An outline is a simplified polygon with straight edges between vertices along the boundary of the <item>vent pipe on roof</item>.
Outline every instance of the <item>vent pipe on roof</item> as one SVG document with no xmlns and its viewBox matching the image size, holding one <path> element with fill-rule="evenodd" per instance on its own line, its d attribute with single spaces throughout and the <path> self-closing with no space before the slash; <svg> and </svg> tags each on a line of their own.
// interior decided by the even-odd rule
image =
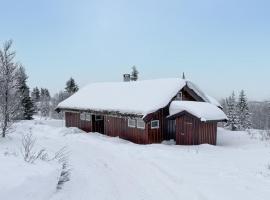
<svg viewBox="0 0 270 200">
<path fill-rule="evenodd" d="M 130 74 L 123 74 L 123 81 L 126 82 L 130 82 L 131 78 Z"/>
<path fill-rule="evenodd" d="M 182 78 L 182 79 L 186 79 L 185 74 L 183 71 Z"/>
</svg>

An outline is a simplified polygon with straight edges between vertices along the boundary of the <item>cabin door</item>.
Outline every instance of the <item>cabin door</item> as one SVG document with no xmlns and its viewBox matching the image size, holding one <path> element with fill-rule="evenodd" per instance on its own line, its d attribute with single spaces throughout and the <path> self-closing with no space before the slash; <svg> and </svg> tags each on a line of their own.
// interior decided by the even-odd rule
<svg viewBox="0 0 270 200">
<path fill-rule="evenodd" d="M 172 140 L 170 139 L 176 140 L 176 120 L 174 119 L 172 120 L 168 120 L 166 121 L 167 125 L 167 129 L 165 133 L 165 139 L 168 140 Z"/>
<path fill-rule="evenodd" d="M 192 140 L 193 126 L 193 121 L 191 119 L 184 116 L 182 117 L 177 119 L 176 136 L 176 144 L 183 145 L 190 145 L 192 144 Z"/>
<path fill-rule="evenodd" d="M 100 115 L 94 115 L 92 116 L 93 128 L 93 132 L 97 132 L 103 134 L 104 134 L 104 117 Z"/>
</svg>

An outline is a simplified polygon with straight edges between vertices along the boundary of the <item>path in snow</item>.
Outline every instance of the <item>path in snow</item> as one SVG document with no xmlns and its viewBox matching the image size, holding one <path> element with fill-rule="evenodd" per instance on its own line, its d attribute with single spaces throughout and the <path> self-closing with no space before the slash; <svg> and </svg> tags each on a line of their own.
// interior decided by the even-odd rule
<svg viewBox="0 0 270 200">
<path fill-rule="evenodd" d="M 56 123 L 55 121 L 40 122 L 36 121 L 36 125 L 32 122 L 27 122 L 17 125 L 23 133 L 32 126 L 32 131 L 38 139 L 38 144 L 45 147 L 49 150 L 55 151 L 63 146 L 67 146 L 70 152 L 70 163 L 72 167 L 72 172 L 71 181 L 65 184 L 64 188 L 53 196 L 51 200 L 86 200 L 90 199 L 99 200 L 138 200 L 142 199 L 149 200 L 165 199 L 170 200 L 178 199 L 201 200 L 199 199 L 216 200 L 228 199 L 263 200 L 268 199 L 270 195 L 270 177 L 266 166 L 270 158 L 270 147 L 266 143 L 256 140 L 252 140 L 245 132 L 240 132 L 234 133 L 220 129 L 218 135 L 218 146 L 203 145 L 197 146 L 180 146 L 159 144 L 149 145 L 138 145 L 116 138 L 111 138 L 95 133 L 87 134 L 75 129 L 69 129 L 61 127 L 63 122 Z"/>
</svg>

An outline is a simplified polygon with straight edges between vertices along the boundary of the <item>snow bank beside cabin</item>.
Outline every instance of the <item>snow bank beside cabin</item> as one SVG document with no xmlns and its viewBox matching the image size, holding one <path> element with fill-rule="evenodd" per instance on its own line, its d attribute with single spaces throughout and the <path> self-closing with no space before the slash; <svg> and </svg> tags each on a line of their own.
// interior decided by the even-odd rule
<svg viewBox="0 0 270 200">
<path fill-rule="evenodd" d="M 203 102 L 185 101 L 173 101 L 171 104 L 169 109 L 170 115 L 171 116 L 181 112 L 185 111 L 200 119 L 202 121 L 206 121 L 223 120 L 227 120 L 227 116 L 225 114 L 221 109 L 216 106 L 212 104 Z"/>
<path fill-rule="evenodd" d="M 20 179 L 21 174 L 26 174 L 29 180 L 32 176 L 34 181 L 26 180 L 28 184 L 19 183 L 23 189 L 16 188 L 20 192 L 32 189 L 37 191 L 44 200 L 121 200 L 136 200 L 140 199 L 149 200 L 177 200 L 181 199 L 196 200 L 267 200 L 270 195 L 270 172 L 268 168 L 270 147 L 270 143 L 251 138 L 246 132 L 232 132 L 218 127 L 217 140 L 217 146 L 207 145 L 190 146 L 172 145 L 173 141 L 162 144 L 139 145 L 117 138 L 108 137 L 97 133 L 85 133 L 74 128 L 63 128 L 64 122 L 52 120 L 36 120 L 16 124 L 16 131 L 0 142 L 0 199 L 9 200 L 37 200 L 41 198 L 35 196 L 27 198 L 17 192 L 20 196 L 16 196 L 16 191 L 7 198 L 3 198 L 2 193 L 4 191 L 2 179 L 7 179 L 14 171 L 14 177 L 8 184 L 15 188 L 14 184 Z M 13 148 L 17 148 L 21 134 L 31 129 L 38 140 L 38 144 L 51 152 L 55 152 L 65 145 L 70 153 L 69 161 L 72 168 L 71 180 L 64 185 L 63 189 L 55 193 L 51 197 L 47 198 L 54 185 L 51 179 L 54 175 L 49 173 L 55 171 L 41 163 L 32 166 L 12 156 L 7 157 L 2 154 L 8 148 L 10 153 Z M 37 183 L 35 176 L 39 174 L 38 169 L 43 170 Z M 41 189 L 47 190 L 45 195 Z M 10 167 L 13 162 L 16 167 Z M 1 173 L 4 169 L 9 171 Z M 15 162 L 9 159 L 16 159 Z M 40 184 L 44 185 L 42 189 Z"/>
<path fill-rule="evenodd" d="M 31 164 L 24 162 L 21 157 L 9 156 L 0 155 L 0 199 L 10 200 L 14 200 L 18 199 L 23 200 L 28 200 L 32 199 L 35 200 L 46 200 L 50 198 L 56 190 L 58 179 L 61 171 L 59 166 L 56 164 L 48 163 L 41 161 Z"/>
</svg>

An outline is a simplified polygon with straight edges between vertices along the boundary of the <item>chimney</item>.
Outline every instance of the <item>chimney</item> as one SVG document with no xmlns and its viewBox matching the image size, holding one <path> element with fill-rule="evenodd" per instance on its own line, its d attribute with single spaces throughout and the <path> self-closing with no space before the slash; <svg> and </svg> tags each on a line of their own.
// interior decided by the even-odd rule
<svg viewBox="0 0 270 200">
<path fill-rule="evenodd" d="M 131 78 L 130 74 L 123 74 L 123 81 L 126 82 L 130 82 Z"/>
<path fill-rule="evenodd" d="M 183 71 L 182 78 L 182 79 L 186 79 L 185 74 Z"/>
</svg>

